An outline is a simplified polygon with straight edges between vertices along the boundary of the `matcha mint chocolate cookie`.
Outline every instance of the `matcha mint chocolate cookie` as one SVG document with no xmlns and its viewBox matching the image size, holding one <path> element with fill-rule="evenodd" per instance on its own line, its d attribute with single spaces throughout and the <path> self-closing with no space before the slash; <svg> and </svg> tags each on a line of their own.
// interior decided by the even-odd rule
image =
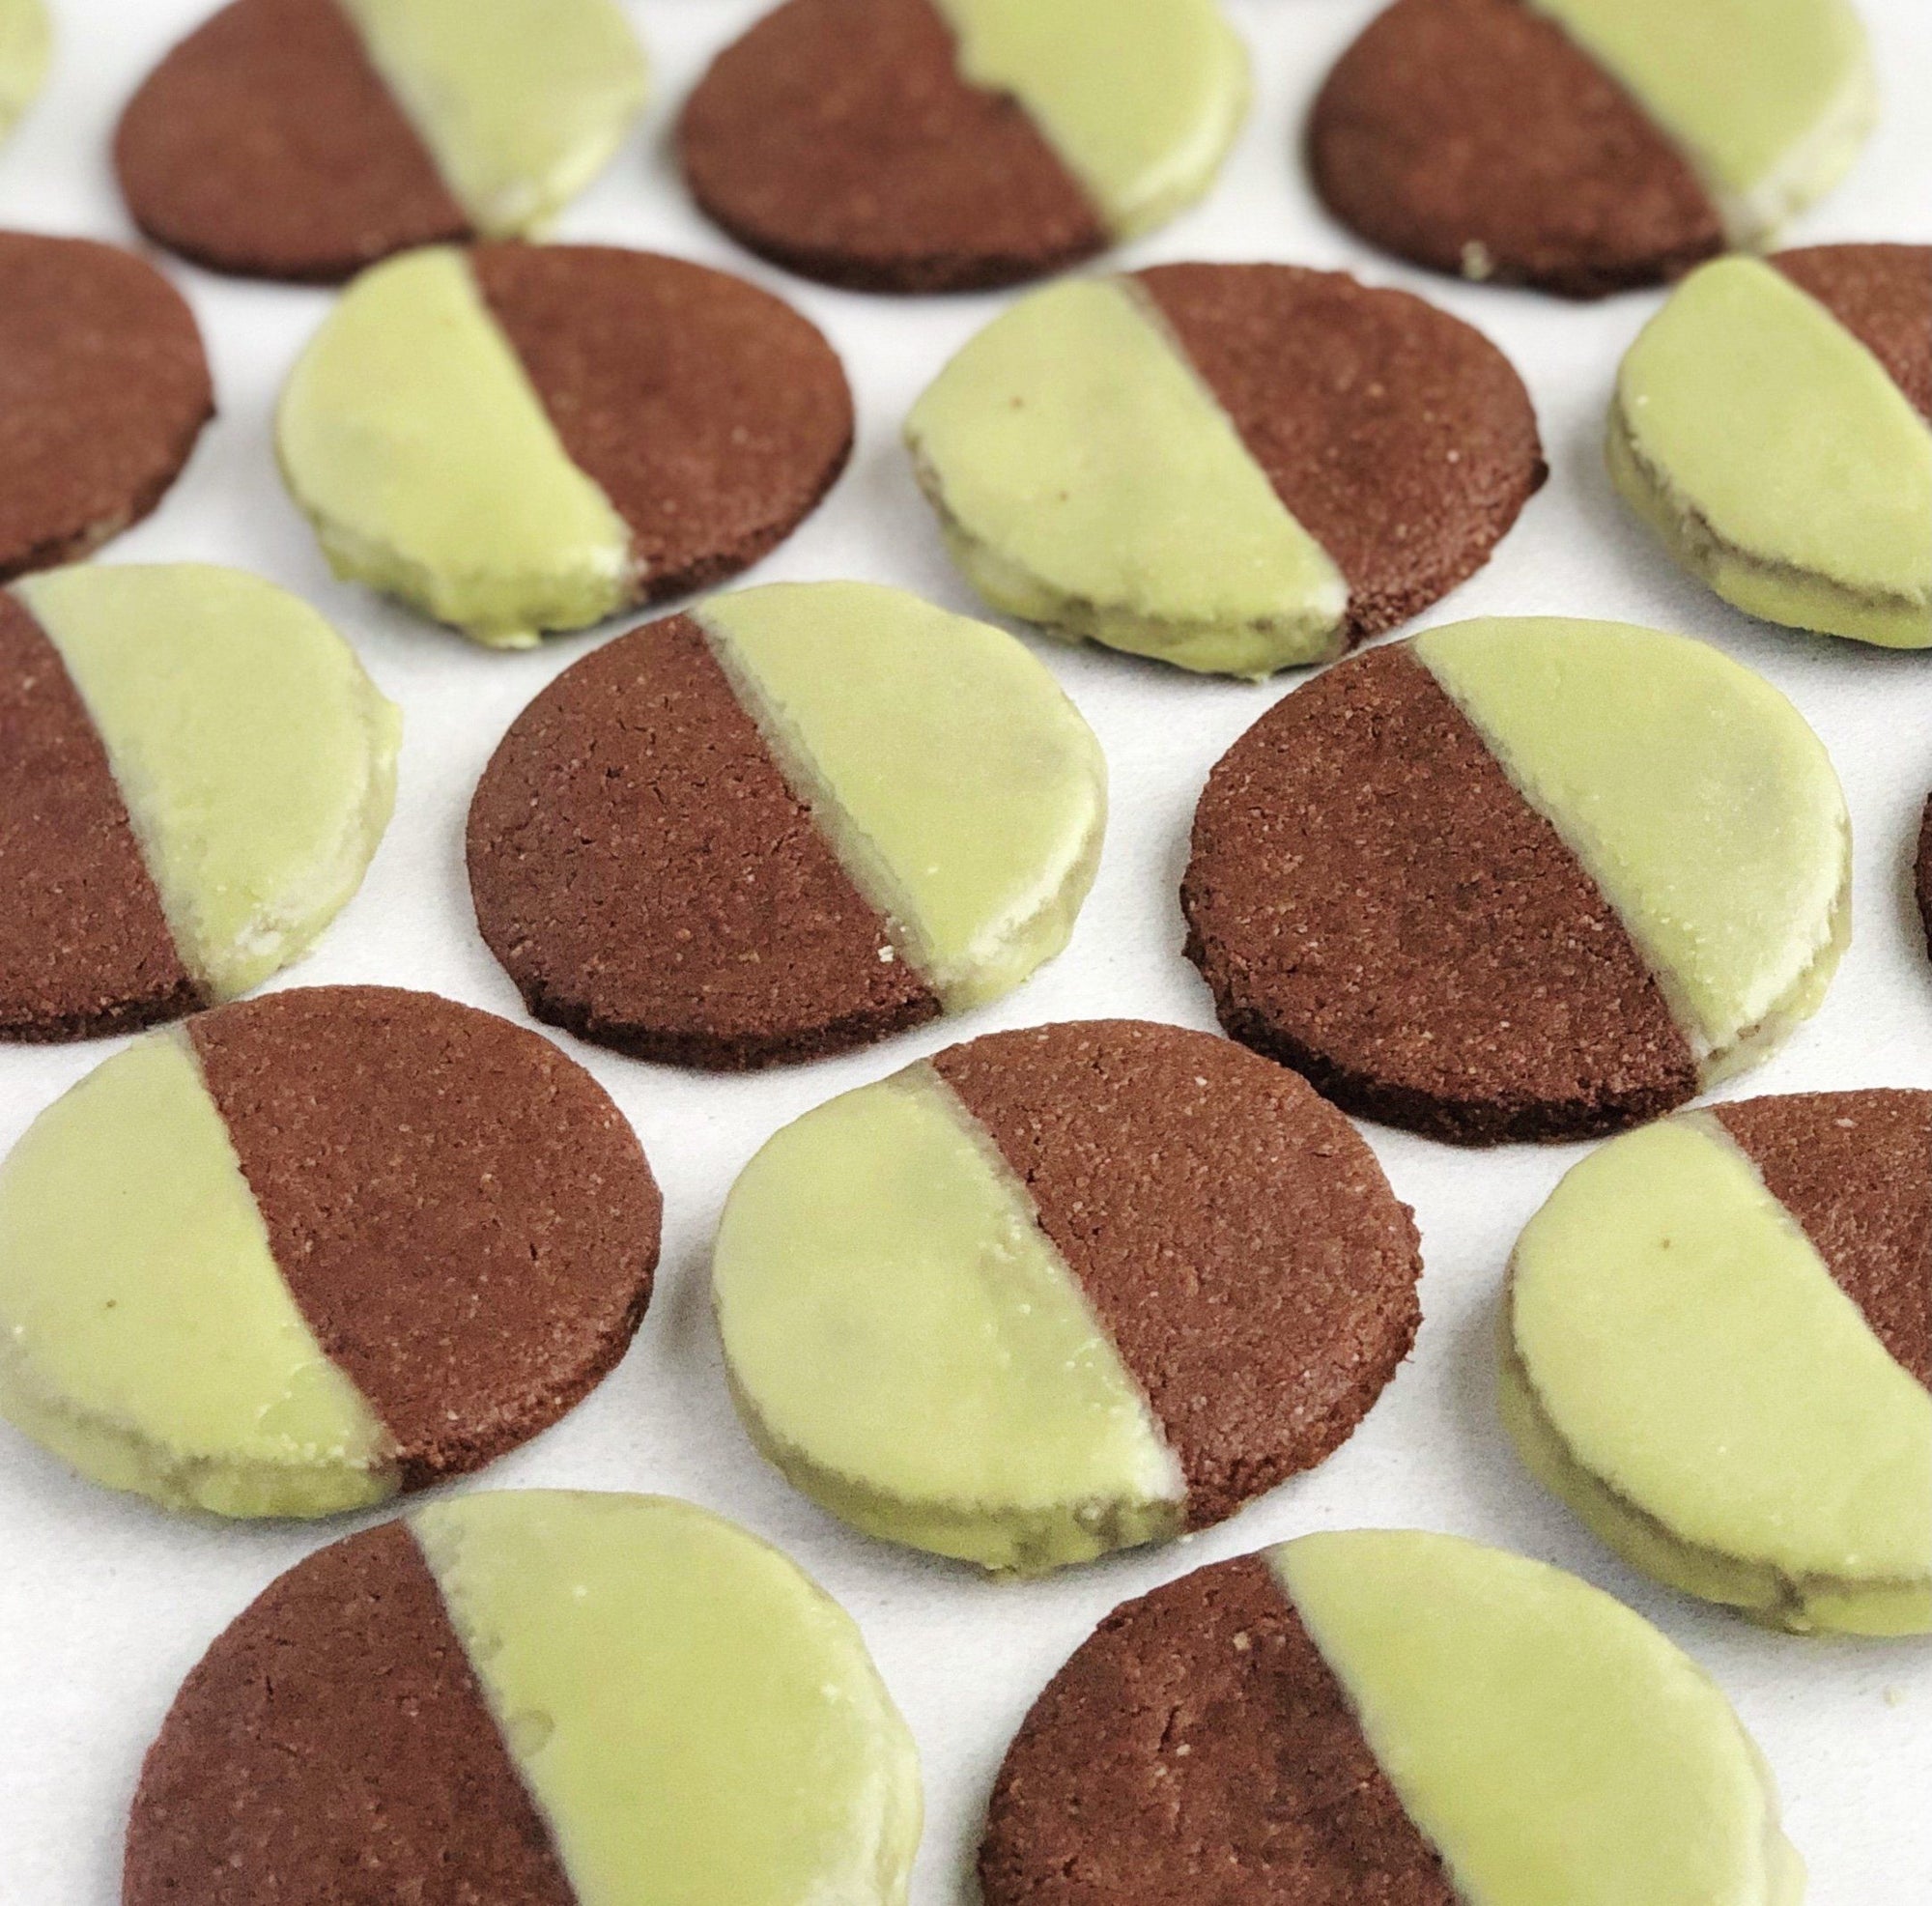
<svg viewBox="0 0 1932 1906">
<path fill-rule="evenodd" d="M 37 1119 L 0 1167 L 0 1412 L 91 1478 L 178 1507 L 234 1516 L 317 1516 L 366 1505 L 478 1467 L 557 1420 L 619 1360 L 643 1314 L 657 1254 L 661 1201 L 633 1133 L 595 1081 L 536 1034 L 428 994 L 358 986 L 298 989 L 222 1009 L 137 1041 L 102 1065 Z"/>
<path fill-rule="evenodd" d="M 51 51 L 51 27 L 42 0 L 0 0 L 0 139 L 4 139 L 19 117 L 38 95 L 45 76 Z"/>
</svg>

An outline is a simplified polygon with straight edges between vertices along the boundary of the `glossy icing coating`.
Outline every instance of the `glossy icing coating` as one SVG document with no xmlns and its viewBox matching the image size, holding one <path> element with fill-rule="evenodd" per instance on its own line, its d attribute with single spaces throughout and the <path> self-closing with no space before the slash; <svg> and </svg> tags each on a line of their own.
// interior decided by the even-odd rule
<svg viewBox="0 0 1932 1906">
<path fill-rule="evenodd" d="M 952 1011 L 1003 995 L 1065 946 L 1096 868 L 1106 811 L 1106 766 L 1092 731 L 1046 669 L 1005 631 L 938 609 L 902 591 L 856 582 L 768 585 L 710 598 L 692 612 L 794 791 L 811 806 L 814 819 L 863 896 L 887 919 L 896 947 Z"/>
<path fill-rule="evenodd" d="M 671 1498 L 553 1491 L 476 1493 L 421 1510 L 410 1522 L 519 1772 L 546 1820 L 579 1906 L 729 1901 L 735 1906 L 899 1906 L 920 1835 L 921 1802 L 916 1750 L 849 1617 L 781 1553 L 717 1516 Z"/>
<path fill-rule="evenodd" d="M 275 1267 L 266 1228 L 184 1031 L 172 1029 L 144 1038 L 104 1063 L 39 1116 L 0 1167 L 0 1412 L 91 1478 L 174 1507 L 239 1517 L 323 1515 L 385 1500 L 397 1489 L 386 1434 L 348 1379 L 324 1354 Z"/>
<path fill-rule="evenodd" d="M 1445 1535 L 1382 1530 L 1312 1534 L 1270 1550 L 1267 1560 L 1354 1710 L 1364 1735 L 1410 1818 L 1442 1856 L 1458 1898 L 1469 1906 L 1541 1906 L 1586 1899 L 1594 1906 L 1795 1906 L 1804 1890 L 1803 1864 L 1779 1829 L 1776 1796 L 1767 1768 L 1715 1683 L 1648 1623 L 1589 1584 L 1548 1566 Z"/>
<path fill-rule="evenodd" d="M 352 649 L 319 614 L 295 596 L 245 573 L 198 563 L 75 567 L 26 578 L 14 587 L 56 648 L 100 736 L 183 961 L 217 1002 L 249 990 L 300 955 L 357 889 L 392 810 L 401 713 L 377 691 Z"/>
<path fill-rule="evenodd" d="M 1284 666 L 1330 658 L 1341 651 L 1349 587 L 1334 563 L 1286 508 L 1221 407 L 1168 334 L 1151 303 L 1124 280 L 1067 280 L 1027 297 L 972 338 L 919 399 L 906 420 L 906 441 L 955 560 L 991 605 L 1057 631 L 1203 670 L 1259 677 Z"/>
<path fill-rule="evenodd" d="M 1468 718 L 1529 804 L 1550 820 L 1618 915 L 1653 972 L 1709 1083 L 1755 1062 L 1817 1007 L 1849 935 L 1850 826 L 1837 778 L 1819 739 L 1776 688 L 1708 644 L 1625 624 L 1520 617 L 1449 624 L 1415 639 L 1414 653 Z"/>
<path fill-rule="evenodd" d="M 0 0 L 0 139 L 4 137 L 41 90 L 51 58 L 52 39 L 50 22 L 42 0 Z"/>
</svg>

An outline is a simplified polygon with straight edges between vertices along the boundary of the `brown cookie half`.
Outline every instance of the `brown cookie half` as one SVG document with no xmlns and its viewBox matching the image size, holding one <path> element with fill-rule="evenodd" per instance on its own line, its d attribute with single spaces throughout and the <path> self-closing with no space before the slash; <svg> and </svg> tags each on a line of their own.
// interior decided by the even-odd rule
<svg viewBox="0 0 1932 1906">
<path fill-rule="evenodd" d="M 1775 253 L 1766 261 L 1832 312 L 1879 360 L 1916 409 L 1932 422 L 1932 246 L 1887 243 L 1840 243 L 1799 248 Z"/>
<path fill-rule="evenodd" d="M 209 366 L 194 316 L 178 292 L 156 270 L 132 253 L 90 241 L 0 231 L 0 581 L 80 558 L 150 513 L 178 475 L 214 407 Z"/>
</svg>

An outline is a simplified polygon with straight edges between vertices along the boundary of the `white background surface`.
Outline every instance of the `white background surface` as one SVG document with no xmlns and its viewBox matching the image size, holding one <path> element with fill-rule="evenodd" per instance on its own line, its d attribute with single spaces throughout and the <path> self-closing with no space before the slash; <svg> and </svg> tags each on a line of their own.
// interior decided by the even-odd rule
<svg viewBox="0 0 1932 1906">
<path fill-rule="evenodd" d="M 1800 1640 L 1766 1634 L 1649 1585 L 1624 1569 L 1519 1470 L 1493 1416 L 1490 1327 L 1507 1248 L 1576 1149 L 1466 1153 L 1371 1128 L 1396 1190 L 1418 1209 L 1427 1262 L 1418 1349 L 1355 1437 L 1327 1464 L 1183 1547 L 1130 1555 L 1041 1584 L 1005 1585 L 852 1535 L 786 1488 L 741 1436 L 727 1402 L 704 1294 L 707 1243 L 731 1177 L 769 1132 L 809 1106 L 965 1035 L 1064 1017 L 1132 1013 L 1211 1028 L 1208 997 L 1182 957 L 1176 894 L 1191 808 L 1211 761 L 1298 677 L 1248 688 L 1035 641 L 1102 737 L 1113 772 L 1114 816 L 1099 880 L 1067 953 L 1000 1005 L 850 1059 L 743 1080 L 685 1076 L 572 1044 L 638 1125 L 668 1199 L 659 1293 L 629 1359 L 571 1418 L 479 1481 L 675 1492 L 727 1513 L 787 1549 L 858 1617 L 923 1749 L 929 1807 L 916 1906 L 959 1900 L 986 1788 L 1004 1747 L 1042 1682 L 1107 1608 L 1192 1566 L 1320 1526 L 1421 1525 L 1465 1533 L 1566 1565 L 1635 1605 L 1717 1674 L 1775 1765 L 1818 1906 L 1923 1906 L 1932 1888 L 1932 1643 Z M 1408 284 L 1480 326 L 1511 354 L 1534 394 L 1553 476 L 1487 570 L 1424 621 L 1489 612 L 1622 616 L 1708 637 L 1781 684 L 1825 737 L 1846 784 L 1858 843 L 1855 944 L 1823 1010 L 1744 1091 L 1932 1083 L 1932 979 L 1908 896 L 1909 846 L 1932 773 L 1932 654 L 1896 655 L 1753 625 L 1677 574 L 1618 507 L 1598 457 L 1601 417 L 1616 359 L 1657 299 L 1634 295 L 1590 307 L 1430 279 L 1373 254 L 1321 213 L 1293 156 L 1303 109 L 1329 62 L 1374 10 L 1369 0 L 1230 0 L 1254 51 L 1258 97 L 1237 149 L 1209 202 L 1132 250 L 1127 261 L 1264 258 L 1354 269 L 1373 282 Z M 226 1526 L 176 1518 L 84 1483 L 0 1425 L 0 1901 L 6 1906 L 107 1906 L 118 1897 L 120 1830 L 142 1754 L 180 1680 L 213 1636 L 270 1578 L 347 1526 Z M 106 560 L 202 558 L 252 568 L 310 597 L 349 635 L 408 719 L 398 812 L 363 891 L 295 979 L 410 983 L 516 1015 L 519 1001 L 473 933 L 461 857 L 461 817 L 480 767 L 512 716 L 598 636 L 568 638 L 527 657 L 491 656 L 331 580 L 273 472 L 269 423 L 281 377 L 328 304 L 325 293 L 225 281 L 170 263 L 206 328 L 222 413 L 156 515 L 108 549 Z M 859 396 L 859 448 L 831 499 L 752 580 L 859 576 L 906 585 L 964 611 L 976 605 L 948 568 L 896 441 L 897 422 L 926 378 L 1005 299 L 877 301 L 793 282 L 736 252 L 688 207 L 666 150 L 674 108 L 711 52 L 759 11 L 757 0 L 662 0 L 633 7 L 655 61 L 652 109 L 605 179 L 566 215 L 558 236 L 655 246 L 736 268 L 794 298 L 841 350 Z M 62 41 L 50 88 L 0 156 L 0 224 L 132 241 L 106 165 L 113 117 L 149 64 L 205 9 L 200 0 L 56 0 Z M 1791 237 L 1932 240 L 1932 10 L 1921 0 L 1866 0 L 1889 110 L 1855 172 Z M 0 1048 L 0 1147 L 111 1047 Z"/>
</svg>

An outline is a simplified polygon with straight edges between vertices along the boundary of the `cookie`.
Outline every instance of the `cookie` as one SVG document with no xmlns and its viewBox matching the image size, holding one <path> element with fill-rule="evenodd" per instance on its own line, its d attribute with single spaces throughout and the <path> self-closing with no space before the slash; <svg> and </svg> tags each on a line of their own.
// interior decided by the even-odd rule
<svg viewBox="0 0 1932 1906">
<path fill-rule="evenodd" d="M 803 1493 L 869 1534 L 1000 1570 L 1037 1573 L 1215 1523 L 1343 1443 L 1407 1354 L 1419 1323 L 1417 1234 L 1365 1143 L 1299 1079 L 1213 1036 L 1142 1021 L 1090 1021 L 989 1035 L 832 1100 L 783 1128 L 753 1157 L 729 1193 L 713 1254 L 713 1301 L 735 1401 L 757 1445 Z"/>
<path fill-rule="evenodd" d="M 852 399 L 840 364 L 820 333 L 785 303 L 739 278 L 661 255 L 602 246 L 508 244 L 425 249 L 375 268 L 350 287 L 295 366 L 278 407 L 277 446 L 285 478 L 337 575 L 370 583 L 493 647 L 532 646 L 544 630 L 574 628 L 724 579 L 764 555 L 813 509 L 845 465 L 853 436 Z"/>
<path fill-rule="evenodd" d="M 1010 1748 L 993 1789 L 979 1867 L 985 1906 L 1112 1906 L 1115 1901 L 1212 1899 L 1224 1906 L 1319 1906 L 1371 1900 L 1405 1906 L 1540 1906 L 1586 1898 L 1605 1906 L 1796 1906 L 1804 1866 L 1781 1832 L 1772 1776 L 1716 1684 L 1652 1626 L 1595 1588 L 1551 1567 L 1444 1535 L 1379 1530 L 1319 1533 L 1199 1570 L 1114 1610 L 1046 1687 Z"/>
<path fill-rule="evenodd" d="M 1309 120 L 1306 148 L 1316 188 L 1334 215 L 1375 245 L 1434 270 L 1584 298 L 1666 280 L 1723 248 L 1758 246 L 1791 214 L 1831 188 L 1848 168 L 1876 116 L 1876 92 L 1865 34 L 1846 0 L 1394 0 L 1346 51 L 1321 89 Z"/>
<path fill-rule="evenodd" d="M 795 272 L 862 291 L 919 293 L 991 287 L 1043 275 L 1158 226 L 1208 189 L 1245 114 L 1248 85 L 1247 54 L 1214 0 L 785 0 L 719 56 L 682 108 L 676 139 L 684 175 L 701 211 L 741 243 Z"/>
<path fill-rule="evenodd" d="M 1683 565 L 1731 604 L 1770 621 L 1889 646 L 1932 648 L 1932 245 L 1839 244 L 1790 251 L 1763 260 L 1729 257 L 1702 268 L 1678 288 L 1637 337 L 1620 366 L 1607 435 L 1607 462 L 1618 490 Z"/>
<path fill-rule="evenodd" d="M 1932 1113 L 1929 1092 L 1859 1091 L 1750 1099 L 1665 1121 L 1613 1141 L 1572 1169 L 1524 1231 L 1512 1257 L 1502 1357 L 1503 1416 L 1530 1469 L 1629 1561 L 1672 1585 L 1781 1628 L 1895 1635 L 1932 1632 Z"/>
<path fill-rule="evenodd" d="M 641 108 L 647 80 L 643 53 L 615 0 L 232 0 L 167 54 L 128 102 L 115 134 L 114 162 L 123 194 L 137 226 L 156 242 L 216 271 L 331 284 L 392 253 L 430 242 L 522 234 L 540 227 L 605 166 Z"/>
<path fill-rule="evenodd" d="M 1798 711 L 1769 683 L 1704 643 L 1629 625 L 1536 617 L 1453 623 L 1347 660 L 1276 704 L 1216 764 L 1197 810 L 1182 896 L 1188 949 L 1231 1035 L 1305 1074 L 1343 1109 L 1459 1144 L 1595 1136 L 1655 1117 L 1764 1056 L 1818 1006 L 1848 936 L 1849 821 L 1833 764 Z"/>
<path fill-rule="evenodd" d="M 180 472 L 213 407 L 209 366 L 195 319 L 182 297 L 160 274 L 132 253 L 91 241 L 0 231 L 0 581 L 81 558 L 153 511 Z"/>
<path fill-rule="evenodd" d="M 534 1033 L 429 994 L 355 985 L 298 989 L 218 1010 L 136 1040 L 37 1118 L 0 1168 L 0 1413 L 94 1480 L 179 1508 L 234 1516 L 326 1516 L 473 1470 L 558 1420 L 616 1364 L 643 1315 L 657 1254 L 661 1201 L 632 1130 L 592 1078 Z"/>
<path fill-rule="evenodd" d="M 1928 954 L 1932 954 L 1932 797 L 1929 797 L 1920 827 L 1916 867 L 1916 888 L 1919 910 L 1926 931 Z"/>
<path fill-rule="evenodd" d="M 4 138 L 38 95 L 45 77 L 53 45 L 50 24 L 42 0 L 0 0 L 0 140 Z"/>
<path fill-rule="evenodd" d="M 386 825 L 393 801 L 401 714 L 375 689 L 350 646 L 307 604 L 242 571 L 185 564 L 71 567 L 26 579 L 0 593 L 0 882 L 12 898 L 0 914 L 0 1038 L 63 1039 L 128 1031 L 246 992 L 301 955 L 356 890 Z"/>
<path fill-rule="evenodd" d="M 1547 474 L 1528 395 L 1510 364 L 1480 333 L 1406 293 L 1366 288 L 1347 275 L 1274 265 L 1174 265 L 1121 277 L 1070 280 L 1035 294 L 989 325 L 952 360 L 908 415 L 905 439 L 955 561 L 992 606 L 1067 635 L 1206 671 L 1259 677 L 1282 667 L 1323 660 L 1415 614 L 1479 567 Z"/>
<path fill-rule="evenodd" d="M 485 1901 L 550 1906 L 670 1899 L 768 1906 L 835 1899 L 850 1906 L 901 1906 L 921 1824 L 917 1751 L 850 1618 L 781 1552 L 706 1510 L 662 1496 L 513 1490 L 451 1498 L 326 1548 L 273 1582 L 215 1641 L 185 1682 L 145 1761 L 126 1841 L 124 1906 L 250 1906 L 269 1897 L 341 1906 L 377 1897 L 446 1906 Z"/>
<path fill-rule="evenodd" d="M 1064 947 L 1096 868 L 1105 813 L 1105 765 L 1092 732 L 1045 669 L 1007 634 L 875 584 L 820 583 L 746 589 L 639 629 L 572 665 L 515 722 L 487 767 L 469 811 L 468 866 L 480 931 L 536 1016 L 633 1055 L 675 1065 L 738 1069 L 826 1056 L 1001 996 Z"/>
</svg>

